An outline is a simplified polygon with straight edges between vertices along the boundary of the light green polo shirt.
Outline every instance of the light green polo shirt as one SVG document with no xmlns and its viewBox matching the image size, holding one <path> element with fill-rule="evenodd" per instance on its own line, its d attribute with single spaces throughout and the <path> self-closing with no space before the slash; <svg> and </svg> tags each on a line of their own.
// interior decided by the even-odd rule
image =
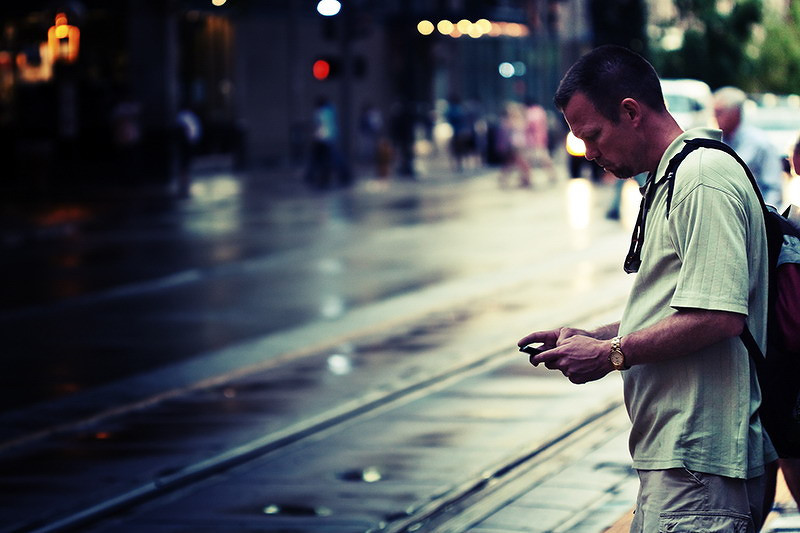
<svg viewBox="0 0 800 533">
<path fill-rule="evenodd" d="M 767 303 L 766 237 L 760 204 L 742 167 L 730 156 L 720 150 L 700 148 L 690 153 L 677 169 L 669 217 L 666 213 L 667 186 L 663 176 L 670 159 L 684 147 L 684 139 L 700 137 L 721 138 L 720 130 L 696 129 L 684 133 L 667 148 L 655 175 L 657 189 L 646 223 L 642 259 L 620 326 L 620 336 L 650 326 L 683 308 L 727 311 L 746 315 L 749 329 L 764 349 Z M 634 469 L 650 470 L 685 467 L 691 470 L 745 479 L 762 474 L 764 463 L 777 457 L 754 414 L 760 402 L 760 391 L 748 352 L 737 336 L 692 353 L 683 353 L 670 360 L 635 366 L 623 373 L 625 403 L 632 421 L 630 445 Z"/>
</svg>

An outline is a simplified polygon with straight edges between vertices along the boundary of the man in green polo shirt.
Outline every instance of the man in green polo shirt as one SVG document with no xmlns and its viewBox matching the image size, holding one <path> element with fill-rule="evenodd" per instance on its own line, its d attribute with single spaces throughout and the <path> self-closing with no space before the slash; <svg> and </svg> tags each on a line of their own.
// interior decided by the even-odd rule
<svg viewBox="0 0 800 533">
<path fill-rule="evenodd" d="M 708 531 L 731 532 L 758 531 L 764 518 L 765 465 L 778 458 L 757 417 L 760 392 L 752 363 L 739 337 L 745 323 L 764 349 L 767 301 L 766 241 L 761 206 L 743 169 L 731 156 L 719 150 L 701 148 L 691 152 L 675 172 L 671 202 L 667 203 L 668 181 L 663 176 L 670 159 L 684 146 L 684 139 L 699 137 L 721 138 L 718 130 L 700 129 L 684 132 L 665 107 L 658 77 L 651 65 L 638 54 L 617 46 L 602 46 L 585 55 L 572 66 L 562 80 L 554 99 L 574 134 L 586 143 L 586 156 L 621 179 L 649 171 L 644 191 L 649 198 L 641 248 L 630 270 L 639 270 L 621 321 L 590 331 L 568 328 L 534 332 L 519 341 L 520 346 L 541 342 L 545 351 L 529 360 L 560 371 L 575 384 L 596 380 L 615 370 L 622 373 L 625 401 L 632 423 L 630 450 L 641 484 L 631 531 L 636 533 Z"/>
</svg>

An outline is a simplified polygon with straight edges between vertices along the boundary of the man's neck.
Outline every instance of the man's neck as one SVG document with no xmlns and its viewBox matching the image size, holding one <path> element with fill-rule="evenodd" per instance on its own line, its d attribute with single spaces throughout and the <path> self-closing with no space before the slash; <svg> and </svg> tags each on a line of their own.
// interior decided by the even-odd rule
<svg viewBox="0 0 800 533">
<path fill-rule="evenodd" d="M 659 115 L 654 118 L 651 126 L 652 136 L 647 151 L 648 171 L 653 172 L 656 170 L 664 154 L 669 146 L 684 132 L 671 115 L 663 116 Z"/>
</svg>

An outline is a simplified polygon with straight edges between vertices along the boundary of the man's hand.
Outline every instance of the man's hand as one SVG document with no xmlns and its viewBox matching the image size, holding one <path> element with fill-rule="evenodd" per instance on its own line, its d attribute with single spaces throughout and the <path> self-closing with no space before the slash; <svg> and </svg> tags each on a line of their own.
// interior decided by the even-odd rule
<svg viewBox="0 0 800 533">
<path fill-rule="evenodd" d="M 698 309 L 680 309 L 651 326 L 625 335 L 623 349 L 627 364 L 632 366 L 658 362 L 688 355 L 713 344 L 740 335 L 745 325 L 745 316 L 734 312 Z M 583 383 L 601 378 L 614 369 L 608 359 L 611 346 L 610 340 L 619 333 L 619 322 L 588 332 L 571 328 L 563 328 L 532 333 L 519 341 L 520 346 L 540 341 L 545 351 L 529 358 L 531 364 L 545 363 L 545 367 L 559 370 L 574 383 Z"/>
<path fill-rule="evenodd" d="M 563 327 L 557 329 L 534 332 L 520 339 L 517 343 L 519 347 L 523 347 L 529 344 L 536 343 L 543 343 L 542 349 L 547 350 L 552 349 L 568 338 L 577 335 L 591 336 L 589 333 L 583 330 L 574 328 Z"/>
<path fill-rule="evenodd" d="M 521 348 L 530 344 L 543 343 L 542 350 L 548 350 L 556 347 L 560 332 L 562 328 L 558 329 L 541 331 L 534 332 L 524 337 L 518 341 L 517 345 Z"/>
<path fill-rule="evenodd" d="M 547 368 L 561 371 L 572 383 L 581 384 L 600 379 L 612 371 L 613 367 L 607 358 L 610 352 L 610 341 L 598 340 L 584 335 L 576 334 L 558 342 L 556 347 L 545 351 L 529 359 L 532 364 L 544 363 Z"/>
<path fill-rule="evenodd" d="M 522 347 L 533 343 L 543 343 L 541 354 L 529 356 L 529 361 L 534 367 L 543 362 L 547 368 L 559 370 L 574 383 L 584 383 L 602 378 L 613 369 L 608 360 L 608 355 L 610 351 L 610 343 L 594 339 L 593 334 L 582 329 L 563 327 L 557 329 L 534 332 L 524 337 L 518 341 L 518 345 Z"/>
</svg>

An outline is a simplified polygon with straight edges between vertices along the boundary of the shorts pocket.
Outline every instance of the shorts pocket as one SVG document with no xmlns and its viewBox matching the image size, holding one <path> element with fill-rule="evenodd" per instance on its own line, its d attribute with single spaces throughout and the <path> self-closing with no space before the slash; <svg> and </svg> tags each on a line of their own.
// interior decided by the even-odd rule
<svg viewBox="0 0 800 533">
<path fill-rule="evenodd" d="M 752 521 L 750 516 L 725 510 L 713 511 L 664 512 L 660 514 L 659 523 L 659 533 L 747 533 L 753 531 Z"/>
</svg>

